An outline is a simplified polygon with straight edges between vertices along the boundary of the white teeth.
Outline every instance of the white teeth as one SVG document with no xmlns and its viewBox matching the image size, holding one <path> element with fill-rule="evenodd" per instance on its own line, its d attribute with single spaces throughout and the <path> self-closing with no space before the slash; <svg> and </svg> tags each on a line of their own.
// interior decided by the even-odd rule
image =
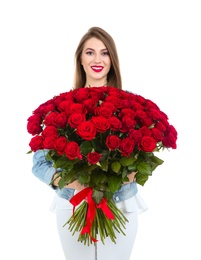
<svg viewBox="0 0 201 260">
<path fill-rule="evenodd" d="M 93 69 L 98 70 L 102 69 L 102 67 L 92 67 Z"/>
</svg>

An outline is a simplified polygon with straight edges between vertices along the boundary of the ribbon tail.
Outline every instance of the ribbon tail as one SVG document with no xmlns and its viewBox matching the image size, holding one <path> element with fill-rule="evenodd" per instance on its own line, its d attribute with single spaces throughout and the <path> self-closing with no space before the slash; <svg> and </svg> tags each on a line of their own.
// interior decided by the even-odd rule
<svg viewBox="0 0 201 260">
<path fill-rule="evenodd" d="M 92 198 L 92 189 L 91 192 L 88 194 L 87 198 L 88 206 L 86 220 L 86 224 L 83 228 L 81 232 L 81 234 L 83 234 L 88 233 L 88 234 L 93 242 L 97 242 L 99 240 L 96 240 L 96 239 L 92 237 L 91 232 L 91 228 L 93 224 L 96 213 L 96 207 L 95 203 Z"/>
<path fill-rule="evenodd" d="M 73 206 L 76 206 L 81 203 L 81 201 L 85 199 L 91 190 L 92 189 L 88 187 L 82 190 L 72 197 L 69 201 Z"/>
<path fill-rule="evenodd" d="M 106 198 L 103 198 L 100 204 L 96 206 L 98 207 L 97 208 L 103 209 L 102 210 L 108 219 L 115 219 L 114 215 L 110 209 L 107 204 L 107 202 Z"/>
<path fill-rule="evenodd" d="M 90 191 L 91 193 L 91 188 L 87 187 L 89 188 L 86 188 L 79 192 L 70 199 L 69 201 L 73 206 L 73 217 L 75 212 L 75 207 L 81 203 L 81 201 L 82 201 L 86 198 L 89 193 Z"/>
</svg>

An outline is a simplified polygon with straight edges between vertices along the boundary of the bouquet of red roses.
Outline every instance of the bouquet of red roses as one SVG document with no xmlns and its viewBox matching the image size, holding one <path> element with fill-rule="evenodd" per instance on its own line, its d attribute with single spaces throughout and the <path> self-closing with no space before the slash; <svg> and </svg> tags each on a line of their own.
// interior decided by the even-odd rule
<svg viewBox="0 0 201 260">
<path fill-rule="evenodd" d="M 133 172 L 137 172 L 135 176 L 137 184 L 144 185 L 158 165 L 162 165 L 163 161 L 154 155 L 154 153 L 166 148 L 176 149 L 177 132 L 175 128 L 169 124 L 167 115 L 159 109 L 155 103 L 139 95 L 110 86 L 106 87 L 96 87 L 75 89 L 55 96 L 35 109 L 32 114 L 28 119 L 27 126 L 28 133 L 32 135 L 29 145 L 31 149 L 28 153 L 35 152 L 40 149 L 47 149 L 48 152 L 46 156 L 47 160 L 53 161 L 53 167 L 61 169 L 58 176 L 60 177 L 59 186 L 60 190 L 66 185 L 76 180 L 87 187 L 72 197 L 70 201 L 74 207 L 72 216 L 67 222 L 72 233 L 80 232 L 79 241 L 90 244 L 97 241 L 97 234 L 100 234 L 101 240 L 104 244 L 104 240 L 108 235 L 114 243 L 115 241 L 115 231 L 123 233 L 127 219 L 116 206 L 112 199 L 115 192 L 120 189 L 121 185 L 128 180 L 128 175 Z"/>
</svg>

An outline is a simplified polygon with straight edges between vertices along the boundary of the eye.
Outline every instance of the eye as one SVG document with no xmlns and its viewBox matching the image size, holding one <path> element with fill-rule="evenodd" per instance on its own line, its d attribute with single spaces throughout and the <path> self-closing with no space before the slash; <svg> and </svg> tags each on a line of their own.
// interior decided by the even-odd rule
<svg viewBox="0 0 201 260">
<path fill-rule="evenodd" d="M 101 54 L 104 56 L 108 56 L 109 54 L 109 52 L 107 51 L 105 51 Z"/>
<path fill-rule="evenodd" d="M 89 55 L 93 55 L 93 52 L 91 51 L 87 51 L 86 54 Z"/>
</svg>

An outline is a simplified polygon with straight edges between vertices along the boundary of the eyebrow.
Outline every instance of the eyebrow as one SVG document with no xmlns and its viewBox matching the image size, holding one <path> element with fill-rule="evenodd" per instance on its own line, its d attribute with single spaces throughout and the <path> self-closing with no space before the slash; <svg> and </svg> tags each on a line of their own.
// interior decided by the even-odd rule
<svg viewBox="0 0 201 260">
<path fill-rule="evenodd" d="M 83 51 L 91 50 L 92 51 L 96 51 L 92 48 L 87 48 Z M 100 51 L 105 51 L 106 50 L 107 52 L 107 48 L 103 48 L 105 49 L 101 49 Z"/>
</svg>

